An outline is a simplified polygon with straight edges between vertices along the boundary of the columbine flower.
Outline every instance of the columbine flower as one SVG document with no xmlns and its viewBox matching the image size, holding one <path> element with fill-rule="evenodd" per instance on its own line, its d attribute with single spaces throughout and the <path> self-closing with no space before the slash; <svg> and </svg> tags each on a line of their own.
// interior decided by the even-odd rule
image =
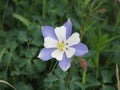
<svg viewBox="0 0 120 90">
<path fill-rule="evenodd" d="M 54 28 L 50 26 L 42 26 L 42 32 L 44 39 L 44 47 L 46 47 L 42 49 L 39 54 L 38 57 L 39 58 L 44 61 L 50 60 L 51 58 L 55 58 L 58 62 L 59 60 L 59 65 L 62 70 L 65 71 L 69 69 L 71 65 L 71 61 L 70 59 L 73 55 L 78 56 L 82 56 L 88 52 L 88 49 L 86 45 L 80 42 L 79 33 L 73 33 L 71 36 L 72 30 L 72 24 L 69 18 L 68 21 L 62 26 Z"/>
</svg>

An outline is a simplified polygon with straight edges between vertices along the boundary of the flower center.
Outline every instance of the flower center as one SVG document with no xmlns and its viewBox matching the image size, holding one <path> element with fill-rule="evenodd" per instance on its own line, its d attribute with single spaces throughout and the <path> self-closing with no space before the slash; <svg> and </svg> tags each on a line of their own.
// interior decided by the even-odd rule
<svg viewBox="0 0 120 90">
<path fill-rule="evenodd" d="M 58 42 L 58 44 L 57 45 L 59 50 L 63 51 L 65 47 L 66 44 L 63 42 Z"/>
</svg>

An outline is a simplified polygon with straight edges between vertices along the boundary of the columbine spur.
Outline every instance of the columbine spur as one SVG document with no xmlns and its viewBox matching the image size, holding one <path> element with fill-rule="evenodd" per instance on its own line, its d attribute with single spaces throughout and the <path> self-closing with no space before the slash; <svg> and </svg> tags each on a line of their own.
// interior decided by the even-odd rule
<svg viewBox="0 0 120 90">
<path fill-rule="evenodd" d="M 72 24 L 70 19 L 68 19 L 68 20 L 63 26 L 52 28 L 54 27 L 48 26 L 42 26 L 41 30 L 44 38 L 44 47 L 40 52 L 38 56 L 38 58 L 39 58 L 44 61 L 50 60 L 51 58 L 55 58 L 58 62 L 59 60 L 59 65 L 62 70 L 65 71 L 69 69 L 71 65 L 71 61 L 70 59 L 73 55 L 78 56 L 82 56 L 88 52 L 88 49 L 86 45 L 80 42 L 80 40 L 79 33 L 76 32 L 71 35 L 72 31 Z"/>
</svg>

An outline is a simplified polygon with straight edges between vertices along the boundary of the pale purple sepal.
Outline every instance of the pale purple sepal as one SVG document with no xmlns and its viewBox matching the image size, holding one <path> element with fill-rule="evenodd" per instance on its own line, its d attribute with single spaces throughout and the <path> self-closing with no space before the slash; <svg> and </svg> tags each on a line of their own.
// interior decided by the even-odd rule
<svg viewBox="0 0 120 90">
<path fill-rule="evenodd" d="M 59 60 L 59 65 L 62 70 L 65 71 L 66 71 L 70 68 L 71 64 L 71 60 L 69 58 L 68 59 L 64 53 L 63 58 L 60 62 Z"/>
<path fill-rule="evenodd" d="M 82 56 L 88 52 L 88 47 L 84 44 L 80 42 L 79 44 L 72 46 L 72 47 L 76 49 L 75 56 Z"/>
<path fill-rule="evenodd" d="M 56 40 L 57 40 L 57 38 L 54 31 L 54 28 L 50 26 L 42 26 L 41 28 L 41 32 L 42 32 L 44 39 L 46 37 L 50 37 Z"/>
<path fill-rule="evenodd" d="M 50 49 L 46 48 L 43 48 L 40 52 L 38 56 L 38 58 L 39 58 L 44 61 L 47 61 L 51 59 L 52 58 L 51 53 L 56 49 L 54 48 L 48 48 Z"/>
<path fill-rule="evenodd" d="M 66 28 L 66 38 L 67 40 L 70 36 L 72 32 L 72 24 L 70 19 L 68 19 L 66 23 L 64 25 Z"/>
</svg>

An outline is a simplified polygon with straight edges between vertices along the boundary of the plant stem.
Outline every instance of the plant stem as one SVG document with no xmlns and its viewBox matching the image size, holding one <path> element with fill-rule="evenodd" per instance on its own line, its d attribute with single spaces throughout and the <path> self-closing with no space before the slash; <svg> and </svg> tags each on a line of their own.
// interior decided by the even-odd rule
<svg viewBox="0 0 120 90">
<path fill-rule="evenodd" d="M 11 87 L 15 90 L 17 90 L 13 85 L 6 81 L 2 80 L 0 80 L 0 83 L 3 83 Z"/>
<path fill-rule="evenodd" d="M 43 3 L 42 10 L 42 17 L 45 18 L 46 10 L 46 0 L 43 0 L 42 5 Z"/>
<path fill-rule="evenodd" d="M 3 49 L 0 54 L 0 61 L 1 61 L 3 56 L 5 53 L 7 49 L 8 48 L 3 48 Z"/>
<path fill-rule="evenodd" d="M 6 15 L 5 10 L 6 10 L 8 6 L 9 0 L 7 0 L 4 7 L 4 11 L 3 14 L 1 22 L 2 20 L 2 29 L 3 27 Z"/>
<path fill-rule="evenodd" d="M 12 54 L 10 52 L 9 58 L 7 64 L 5 71 L 5 75 L 4 80 L 8 79 L 7 78 L 7 73 L 11 60 Z"/>
<path fill-rule="evenodd" d="M 116 64 L 116 73 L 117 85 L 118 90 L 120 90 L 120 86 L 119 73 L 118 64 Z"/>
<path fill-rule="evenodd" d="M 98 78 L 99 74 L 99 53 L 97 51 L 96 55 L 96 59 L 95 57 L 96 63 L 96 80 Z"/>
</svg>

